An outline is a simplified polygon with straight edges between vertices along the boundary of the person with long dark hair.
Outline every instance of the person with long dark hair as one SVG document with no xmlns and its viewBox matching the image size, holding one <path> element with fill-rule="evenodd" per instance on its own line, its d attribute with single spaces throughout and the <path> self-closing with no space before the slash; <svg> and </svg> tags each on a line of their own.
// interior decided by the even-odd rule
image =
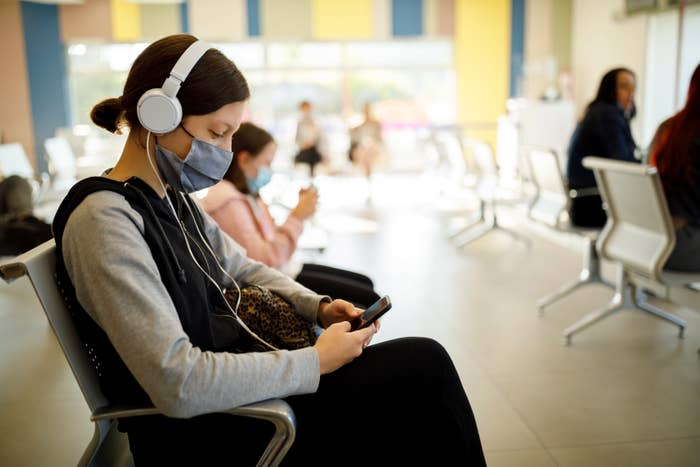
<svg viewBox="0 0 700 467">
<path fill-rule="evenodd" d="M 260 196 L 260 190 L 271 180 L 272 174 L 271 166 L 277 149 L 277 144 L 271 134 L 264 129 L 249 122 L 244 122 L 233 136 L 232 141 L 233 160 L 222 181 L 210 189 L 201 201 L 202 207 L 218 223 L 220 228 L 246 249 L 247 256 L 284 272 L 301 284 L 321 294 L 341 297 L 365 308 L 379 299 L 371 279 L 363 274 L 319 264 L 305 263 L 292 259 L 304 227 L 304 221 L 315 213 L 319 194 L 314 187 L 300 189 L 298 202 L 281 225 L 276 225 L 266 204 Z"/>
<path fill-rule="evenodd" d="M 582 165 L 583 157 L 592 156 L 628 161 L 636 161 L 635 154 L 636 145 L 630 129 L 630 121 L 636 114 L 634 95 L 636 84 L 635 74 L 631 70 L 624 68 L 615 68 L 604 75 L 599 86 L 595 99 L 587 106 L 584 116 L 577 126 L 571 138 L 568 150 L 567 173 L 569 188 L 581 194 L 573 199 L 569 214 L 573 224 L 583 227 L 601 227 L 606 223 L 606 217 L 599 194 L 594 190 L 597 186 L 593 172 Z"/>
<path fill-rule="evenodd" d="M 362 465 L 486 465 L 472 409 L 450 356 L 437 341 L 418 337 L 398 339 L 368 345 L 379 328 L 376 323 L 351 332 L 351 321 L 361 315 L 349 302 L 316 294 L 280 272 L 247 258 L 243 249 L 220 230 L 192 199 L 190 194 L 218 184 L 232 161 L 231 140 L 240 124 L 249 95 L 248 83 L 235 65 L 218 50 L 192 36 L 179 33 L 149 44 L 131 66 L 121 97 L 102 100 L 92 109 L 91 121 L 110 132 L 130 131 L 118 161 L 106 175 L 80 180 L 64 199 L 53 222 L 56 244 L 56 274 L 83 343 L 96 367 L 101 389 L 113 405 L 152 404 L 165 415 L 120 419 L 119 428 L 127 433 L 135 465 L 255 465 L 273 430 L 270 423 L 234 417 L 215 412 L 270 398 L 285 398 L 295 412 L 298 433 L 284 463 L 291 466 Z M 238 305 L 228 304 L 224 291 L 259 286 L 285 300 L 301 319 L 325 328 L 312 345 L 290 351 L 267 345 L 268 351 L 251 351 L 253 343 L 266 343 L 238 314 Z"/>
<path fill-rule="evenodd" d="M 660 125 L 652 142 L 649 153 L 649 162 L 658 169 L 676 232 L 676 245 L 665 266 L 670 270 L 700 272 L 700 63 L 696 68 L 691 78 L 684 108 Z"/>
</svg>

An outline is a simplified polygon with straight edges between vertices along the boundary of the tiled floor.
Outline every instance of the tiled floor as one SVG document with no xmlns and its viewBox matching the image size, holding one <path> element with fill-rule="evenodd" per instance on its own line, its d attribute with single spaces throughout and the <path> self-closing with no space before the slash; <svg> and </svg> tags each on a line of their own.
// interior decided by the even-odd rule
<svg viewBox="0 0 700 467">
<path fill-rule="evenodd" d="M 371 202 L 364 202 L 364 184 L 350 180 L 318 180 L 324 204 L 314 223 L 328 232 L 329 248 L 313 260 L 368 273 L 380 291 L 390 294 L 395 308 L 384 318 L 380 340 L 407 335 L 431 336 L 442 342 L 454 358 L 474 408 L 490 466 L 700 466 L 700 313 L 684 308 L 677 313 L 689 322 L 685 340 L 678 339 L 675 327 L 637 312 L 624 311 L 575 336 L 572 347 L 562 346 L 561 331 L 588 311 L 607 302 L 612 292 L 601 286 L 589 286 L 555 303 L 542 318 L 536 313 L 536 300 L 577 275 L 580 261 L 576 240 L 551 234 L 524 221 L 517 211 L 508 212 L 505 220 L 532 240 L 529 244 L 497 231 L 459 250 L 447 240 L 447 234 L 459 225 L 446 206 L 455 205 L 439 198 L 424 177 L 396 176 L 376 178 Z M 93 432 L 85 405 L 27 282 L 23 280 L 0 288 L 0 466 L 43 466 L 74 465 Z M 673 297 L 683 305 L 700 307 L 700 294 L 686 290 L 673 290 Z M 342 193 L 354 196 L 354 202 L 343 201 Z"/>
</svg>

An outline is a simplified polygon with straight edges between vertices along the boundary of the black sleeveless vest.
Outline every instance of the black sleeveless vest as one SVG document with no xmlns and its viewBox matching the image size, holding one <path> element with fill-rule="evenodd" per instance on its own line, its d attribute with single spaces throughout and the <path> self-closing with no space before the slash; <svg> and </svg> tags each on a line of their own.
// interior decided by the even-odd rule
<svg viewBox="0 0 700 467">
<path fill-rule="evenodd" d="M 105 333 L 85 311 L 77 300 L 75 291 L 66 270 L 62 253 L 62 242 L 65 225 L 72 211 L 91 193 L 104 190 L 113 191 L 122 195 L 133 209 L 142 216 L 144 224 L 144 236 L 156 263 L 162 280 L 174 304 L 183 327 L 193 344 L 203 350 L 218 351 L 230 350 L 241 345 L 241 339 L 246 340 L 248 336 L 242 336 L 240 325 L 234 319 L 215 317 L 215 312 L 231 315 L 221 296 L 214 286 L 199 270 L 190 256 L 181 231 L 166 200 L 162 199 L 144 182 L 136 178 L 121 182 L 99 177 L 91 177 L 77 183 L 70 191 L 57 211 L 53 225 L 57 248 L 56 276 L 72 314 L 81 340 L 97 372 L 102 391 L 112 404 L 149 404 L 150 400 L 118 355 Z M 204 236 L 203 220 L 193 201 L 187 195 L 184 199 L 169 190 L 168 194 L 188 235 L 192 251 L 200 265 L 215 279 L 221 275 L 213 259 L 202 243 L 196 230 L 195 222 Z M 189 204 L 195 217 L 191 215 L 184 202 Z M 98 255 L 100 251 L 91 251 L 84 254 Z M 97 282 L 93 287 L 101 287 Z"/>
</svg>

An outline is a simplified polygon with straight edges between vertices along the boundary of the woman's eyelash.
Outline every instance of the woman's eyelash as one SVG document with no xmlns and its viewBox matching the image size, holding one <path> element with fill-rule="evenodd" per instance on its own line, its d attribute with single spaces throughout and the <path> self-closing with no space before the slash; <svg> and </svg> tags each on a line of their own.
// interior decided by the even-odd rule
<svg viewBox="0 0 700 467">
<path fill-rule="evenodd" d="M 210 130 L 211 134 L 216 137 L 220 138 L 224 136 L 224 133 L 218 133 L 214 131 Z"/>
</svg>

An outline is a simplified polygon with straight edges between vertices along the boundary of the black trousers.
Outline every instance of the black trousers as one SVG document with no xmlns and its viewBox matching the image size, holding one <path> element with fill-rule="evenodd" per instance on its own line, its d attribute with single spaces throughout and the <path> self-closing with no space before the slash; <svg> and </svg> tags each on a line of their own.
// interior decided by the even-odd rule
<svg viewBox="0 0 700 467">
<path fill-rule="evenodd" d="M 321 162 L 322 158 L 321 155 L 316 146 L 312 146 L 312 147 L 305 149 L 300 150 L 294 157 L 294 163 L 304 163 L 310 165 L 310 175 L 313 176 L 316 165 Z"/>
<path fill-rule="evenodd" d="M 373 282 L 367 276 L 357 273 L 327 266 L 307 263 L 303 265 L 302 269 L 295 279 L 297 282 L 321 295 L 327 295 L 335 299 L 336 298 L 347 300 L 358 306 L 365 308 L 369 306 L 380 298 L 374 290 Z"/>
<path fill-rule="evenodd" d="M 598 195 L 590 195 L 572 199 L 572 203 L 569 212 L 570 217 L 573 224 L 580 227 L 603 227 L 607 221 L 607 217 L 602 205 L 602 198 Z"/>
<path fill-rule="evenodd" d="M 317 393 L 290 397 L 286 399 L 295 411 L 297 422 L 297 434 L 294 444 L 282 464 L 286 466 L 322 466 L 429 465 L 485 466 L 485 461 L 475 418 L 451 358 L 440 344 L 427 338 L 404 338 L 371 345 L 357 359 L 332 373 L 322 376 Z M 214 466 L 223 465 L 252 466 L 261 454 L 272 432 L 270 423 L 217 414 L 181 420 L 158 417 L 133 427 L 129 433 L 130 446 L 137 466 L 164 465 L 185 465 Z"/>
</svg>

